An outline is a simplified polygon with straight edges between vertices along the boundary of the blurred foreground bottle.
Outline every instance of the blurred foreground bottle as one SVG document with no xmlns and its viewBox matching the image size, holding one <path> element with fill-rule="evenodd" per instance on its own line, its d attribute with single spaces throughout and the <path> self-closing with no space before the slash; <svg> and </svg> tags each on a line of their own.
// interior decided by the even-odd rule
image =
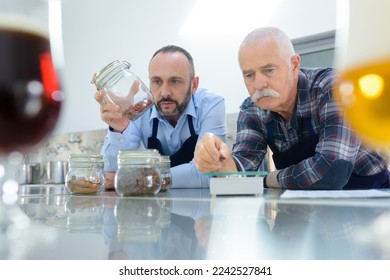
<svg viewBox="0 0 390 280">
<path fill-rule="evenodd" d="M 369 1 L 363 0 L 340 0 L 337 7 L 338 25 L 336 40 L 336 58 L 335 65 L 340 73 L 340 77 L 334 88 L 335 99 L 341 102 L 347 118 L 354 130 L 362 137 L 365 142 L 378 148 L 385 149 L 390 148 L 390 36 L 387 30 L 390 25 L 390 1 L 376 0 Z"/>
</svg>

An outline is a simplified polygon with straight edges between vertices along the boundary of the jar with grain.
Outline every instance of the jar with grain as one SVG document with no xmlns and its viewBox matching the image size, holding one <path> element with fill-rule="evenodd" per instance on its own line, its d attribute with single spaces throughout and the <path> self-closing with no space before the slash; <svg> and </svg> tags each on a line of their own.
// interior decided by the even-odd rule
<svg viewBox="0 0 390 280">
<path fill-rule="evenodd" d="M 70 154 L 68 160 L 68 171 L 66 177 L 66 181 L 65 185 L 68 192 L 72 194 L 93 194 L 100 193 L 104 189 L 106 180 L 103 169 L 104 162 L 101 155 L 72 154 Z"/>
<path fill-rule="evenodd" d="M 120 150 L 117 157 L 118 167 L 115 177 L 115 189 L 118 195 L 122 196 L 145 195 L 155 195 L 161 190 L 161 177 L 159 163 L 160 165 L 161 157 L 158 151 L 153 149 L 141 149 L 139 150 Z"/>
<path fill-rule="evenodd" d="M 97 90 L 103 90 L 106 94 L 102 102 L 110 102 L 119 105 L 122 115 L 130 120 L 134 120 L 138 118 L 150 107 L 155 104 L 153 95 L 141 80 L 130 70 L 131 64 L 126 61 L 115 60 L 106 66 L 101 70 L 95 74 L 91 82 L 96 86 Z"/>
<path fill-rule="evenodd" d="M 171 187 L 172 183 L 172 178 L 170 168 L 171 167 L 170 164 L 171 163 L 170 158 L 169 156 L 161 156 L 160 170 L 161 176 L 161 191 L 165 191 L 169 189 Z"/>
</svg>

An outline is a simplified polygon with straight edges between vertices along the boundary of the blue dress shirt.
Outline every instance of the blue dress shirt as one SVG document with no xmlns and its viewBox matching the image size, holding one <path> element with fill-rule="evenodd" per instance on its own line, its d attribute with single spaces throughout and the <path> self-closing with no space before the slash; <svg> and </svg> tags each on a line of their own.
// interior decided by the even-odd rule
<svg viewBox="0 0 390 280">
<path fill-rule="evenodd" d="M 225 141 L 226 135 L 225 102 L 223 97 L 204 89 L 198 89 L 191 99 L 174 128 L 165 117 L 160 114 L 154 105 L 138 119 L 130 122 L 128 126 L 122 133 L 114 132 L 109 130 L 104 139 L 102 151 L 105 161 L 104 168 L 106 172 L 115 172 L 117 168 L 117 155 L 119 150 L 124 149 L 135 149 L 147 147 L 147 142 L 152 133 L 152 126 L 154 117 L 159 119 L 158 138 L 160 141 L 164 152 L 169 155 L 174 154 L 190 136 L 190 132 L 187 119 L 188 114 L 192 116 L 195 131 L 199 136 L 200 140 L 207 131 L 213 133 Z M 171 168 L 172 180 L 172 188 L 196 188 L 209 186 L 209 178 L 201 174 L 196 168 L 193 161 Z"/>
</svg>

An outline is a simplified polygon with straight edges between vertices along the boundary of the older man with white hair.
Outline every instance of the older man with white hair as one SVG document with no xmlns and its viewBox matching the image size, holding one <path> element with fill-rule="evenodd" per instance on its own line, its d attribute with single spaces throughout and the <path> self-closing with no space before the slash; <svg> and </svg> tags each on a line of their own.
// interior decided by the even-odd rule
<svg viewBox="0 0 390 280">
<path fill-rule="evenodd" d="M 301 68 L 299 55 L 295 51 L 290 39 L 282 30 L 274 27 L 263 27 L 253 31 L 245 37 L 239 49 L 238 57 L 245 84 L 250 96 L 241 105 L 237 123 L 237 133 L 236 140 L 231 153 L 227 145 L 211 133 L 205 135 L 197 144 L 194 161 L 197 168 L 204 172 L 217 171 L 221 172 L 236 171 L 257 171 L 269 147 L 272 151 L 274 162 L 277 170 L 270 172 L 264 181 L 266 187 L 289 189 L 310 189 L 314 190 L 325 189 L 364 189 L 389 187 L 389 174 L 387 161 L 383 155 L 362 143 L 349 126 L 332 95 L 333 86 L 336 78 L 334 69 L 328 68 Z"/>
</svg>

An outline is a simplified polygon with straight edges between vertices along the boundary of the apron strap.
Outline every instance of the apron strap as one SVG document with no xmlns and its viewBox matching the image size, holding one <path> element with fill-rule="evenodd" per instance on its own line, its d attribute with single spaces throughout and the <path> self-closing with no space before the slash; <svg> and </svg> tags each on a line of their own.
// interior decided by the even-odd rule
<svg viewBox="0 0 390 280">
<path fill-rule="evenodd" d="M 271 122 L 266 125 L 267 131 L 267 143 L 273 153 L 273 159 L 276 169 L 283 169 L 296 164 L 301 161 L 307 158 L 314 156 L 316 146 L 318 142 L 319 138 L 318 134 L 314 134 L 314 130 L 312 126 L 310 118 L 301 118 L 301 126 L 303 131 L 309 131 L 309 136 L 304 138 L 299 136 L 299 142 L 294 145 L 285 151 L 281 152 L 276 148 L 274 135 L 276 132 L 276 122 Z"/>
<path fill-rule="evenodd" d="M 191 135 L 183 144 L 179 150 L 175 153 L 170 156 L 171 163 L 171 167 L 173 167 L 181 164 L 190 162 L 193 158 L 193 157 L 198 136 L 195 131 L 193 124 L 193 120 L 191 115 L 188 115 L 188 124 Z M 152 135 L 148 139 L 147 149 L 157 149 L 161 155 L 165 155 L 162 150 L 161 142 L 157 137 L 158 125 L 159 121 L 156 117 L 153 121 Z"/>
</svg>

